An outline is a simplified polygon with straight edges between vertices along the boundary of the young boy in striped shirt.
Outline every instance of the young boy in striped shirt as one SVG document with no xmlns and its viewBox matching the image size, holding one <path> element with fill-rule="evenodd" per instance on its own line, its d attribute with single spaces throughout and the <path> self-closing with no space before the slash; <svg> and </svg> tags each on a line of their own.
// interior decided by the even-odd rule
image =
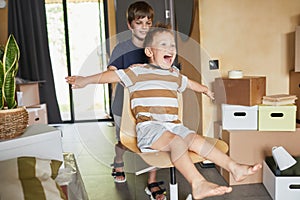
<svg viewBox="0 0 300 200">
<path fill-rule="evenodd" d="M 138 146 L 142 152 L 152 150 L 166 151 L 170 152 L 172 161 L 176 169 L 180 171 L 190 184 L 192 188 L 192 194 L 194 199 L 201 199 L 212 196 L 222 195 L 232 191 L 231 187 L 217 185 L 207 181 L 198 171 L 188 155 L 188 150 L 192 151 L 210 160 L 228 171 L 232 174 L 236 181 L 241 181 L 261 169 L 261 164 L 250 166 L 237 163 L 221 151 L 214 147 L 213 143 L 183 125 L 178 118 L 178 111 L 177 92 L 182 92 L 187 88 L 194 90 L 196 92 L 202 93 L 213 99 L 213 93 L 205 86 L 199 83 L 189 79 L 172 66 L 176 56 L 176 46 L 174 34 L 166 25 L 160 25 L 149 31 L 144 41 L 145 53 L 149 59 L 149 64 L 141 67 L 131 67 L 125 70 L 109 71 L 85 77 L 79 76 L 71 76 L 66 78 L 67 82 L 72 85 L 72 88 L 82 88 L 89 84 L 97 84 L 117 82 L 121 82 L 129 89 L 132 112 L 137 122 L 136 126 Z"/>
</svg>

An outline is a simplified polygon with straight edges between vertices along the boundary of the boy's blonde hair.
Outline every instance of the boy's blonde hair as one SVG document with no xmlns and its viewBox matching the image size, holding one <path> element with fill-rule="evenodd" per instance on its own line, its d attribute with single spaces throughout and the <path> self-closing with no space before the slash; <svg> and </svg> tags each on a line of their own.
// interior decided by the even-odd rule
<svg viewBox="0 0 300 200">
<path fill-rule="evenodd" d="M 152 45 L 153 39 L 155 34 L 158 33 L 167 32 L 172 34 L 173 36 L 174 34 L 174 33 L 169 24 L 157 23 L 154 27 L 150 28 L 150 29 L 145 38 L 143 45 L 145 47 L 150 47 Z"/>
<path fill-rule="evenodd" d="M 130 25 L 132 21 L 137 19 L 141 19 L 145 17 L 152 20 L 153 22 L 154 16 L 154 11 L 152 7 L 147 3 L 143 1 L 137 1 L 129 6 L 127 10 L 127 20 Z"/>
</svg>

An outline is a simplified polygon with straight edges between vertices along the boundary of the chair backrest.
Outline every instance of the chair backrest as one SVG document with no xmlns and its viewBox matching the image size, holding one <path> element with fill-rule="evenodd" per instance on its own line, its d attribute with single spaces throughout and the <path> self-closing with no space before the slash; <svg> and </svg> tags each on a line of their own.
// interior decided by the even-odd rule
<svg viewBox="0 0 300 200">
<path fill-rule="evenodd" d="M 129 92 L 127 88 L 124 88 L 124 94 L 123 105 L 123 109 L 121 123 L 121 131 L 127 135 L 132 137 L 136 137 L 136 133 L 135 129 L 136 121 L 132 114 L 130 106 L 130 97 Z"/>
<path fill-rule="evenodd" d="M 121 122 L 120 133 L 120 137 L 122 144 L 128 148 L 130 150 L 134 152 L 140 152 L 140 151 L 137 146 L 136 135 L 135 124 L 136 126 L 136 121 L 132 114 L 130 107 L 130 97 L 129 92 L 127 88 L 124 88 L 124 92 L 123 107 Z"/>
</svg>

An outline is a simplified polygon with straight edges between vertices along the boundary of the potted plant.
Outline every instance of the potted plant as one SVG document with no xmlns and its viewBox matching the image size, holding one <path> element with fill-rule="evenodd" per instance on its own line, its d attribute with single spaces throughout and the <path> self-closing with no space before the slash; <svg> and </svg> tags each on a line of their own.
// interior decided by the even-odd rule
<svg viewBox="0 0 300 200">
<path fill-rule="evenodd" d="M 22 134 L 25 130 L 27 126 L 28 122 L 28 114 L 25 107 L 18 107 L 16 99 L 16 83 L 15 79 L 18 69 L 18 62 L 20 57 L 20 53 L 18 45 L 12 33 L 9 37 L 2 53 L 0 52 L 0 98 L 0 139 L 6 139 L 15 137 Z"/>
</svg>

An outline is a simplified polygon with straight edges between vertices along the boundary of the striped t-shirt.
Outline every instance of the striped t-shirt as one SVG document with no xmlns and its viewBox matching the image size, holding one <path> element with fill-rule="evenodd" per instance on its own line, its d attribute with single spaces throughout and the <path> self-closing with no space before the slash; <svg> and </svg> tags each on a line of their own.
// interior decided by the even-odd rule
<svg viewBox="0 0 300 200">
<path fill-rule="evenodd" d="M 137 121 L 137 123 L 147 121 L 155 121 L 170 122 L 179 123 L 178 114 L 178 105 L 177 92 L 182 92 L 186 89 L 188 80 L 186 76 L 180 74 L 178 70 L 174 68 L 172 71 L 164 69 L 151 65 L 140 67 L 131 67 L 124 70 L 117 70 L 116 72 L 120 78 L 123 84 L 129 89 L 130 95 L 131 106 L 132 112 Z"/>
</svg>

